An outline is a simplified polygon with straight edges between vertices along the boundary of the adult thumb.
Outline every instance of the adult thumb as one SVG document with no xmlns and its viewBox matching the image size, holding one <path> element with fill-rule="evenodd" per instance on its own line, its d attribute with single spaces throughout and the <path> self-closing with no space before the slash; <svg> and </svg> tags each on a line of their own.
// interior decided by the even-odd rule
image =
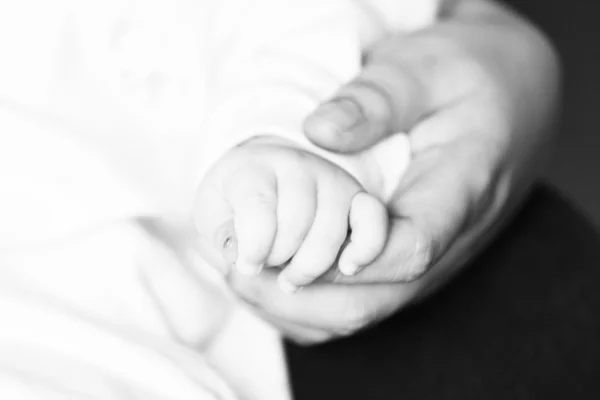
<svg viewBox="0 0 600 400">
<path fill-rule="evenodd" d="M 429 38 L 431 32 L 425 31 L 411 36 L 401 35 L 393 36 L 375 47 L 368 55 L 365 66 L 358 77 L 341 87 L 333 97 L 319 106 L 305 121 L 304 128 L 307 138 L 316 145 L 334 152 L 350 153 L 364 150 L 374 145 L 389 135 L 400 132 L 408 132 L 421 120 L 462 95 L 468 85 L 465 79 L 462 67 L 453 53 L 446 51 L 440 51 L 440 45 Z"/>
</svg>

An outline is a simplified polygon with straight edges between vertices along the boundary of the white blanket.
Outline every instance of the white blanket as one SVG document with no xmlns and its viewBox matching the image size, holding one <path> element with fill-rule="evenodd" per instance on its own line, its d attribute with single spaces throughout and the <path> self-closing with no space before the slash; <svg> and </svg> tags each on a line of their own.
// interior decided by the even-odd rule
<svg viewBox="0 0 600 400">
<path fill-rule="evenodd" d="M 229 398 L 285 400 L 289 394 L 279 336 L 235 301 L 195 251 L 194 235 L 185 221 L 198 181 L 211 162 L 232 145 L 258 132 L 285 135 L 308 147 L 300 126 L 304 116 L 360 70 L 361 50 L 391 30 L 413 31 L 434 19 L 438 0 L 21 0 L 0 2 L 0 273 L 0 399 L 190 399 Z M 398 180 L 397 159 L 381 169 L 382 158 L 375 154 L 335 159 L 371 190 L 383 193 Z"/>
</svg>

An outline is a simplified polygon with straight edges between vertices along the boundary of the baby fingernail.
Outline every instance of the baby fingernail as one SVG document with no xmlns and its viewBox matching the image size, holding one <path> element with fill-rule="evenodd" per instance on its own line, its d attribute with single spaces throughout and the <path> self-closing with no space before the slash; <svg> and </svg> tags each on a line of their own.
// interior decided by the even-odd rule
<svg viewBox="0 0 600 400">
<path fill-rule="evenodd" d="M 283 292 L 288 294 L 292 294 L 297 292 L 300 288 L 300 287 L 290 282 L 289 281 L 284 275 L 280 273 L 278 276 L 277 281 L 278 285 Z"/>
<path fill-rule="evenodd" d="M 339 271 L 344 275 L 347 276 L 352 276 L 358 273 L 360 269 L 360 266 L 356 264 L 352 263 L 344 262 L 346 263 L 340 263 L 338 266 Z"/>
<path fill-rule="evenodd" d="M 236 263 L 236 268 L 241 274 L 249 276 L 253 276 L 258 275 L 262 271 L 263 265 L 261 264 L 254 264 L 248 263 L 244 261 L 239 261 L 237 262 Z"/>
</svg>

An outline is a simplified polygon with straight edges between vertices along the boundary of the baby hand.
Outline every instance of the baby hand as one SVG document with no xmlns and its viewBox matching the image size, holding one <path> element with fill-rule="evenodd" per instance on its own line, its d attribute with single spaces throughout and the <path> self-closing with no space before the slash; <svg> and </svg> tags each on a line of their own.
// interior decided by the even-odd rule
<svg viewBox="0 0 600 400">
<path fill-rule="evenodd" d="M 348 275 L 356 274 L 361 267 L 373 261 L 383 249 L 387 238 L 388 213 L 380 201 L 363 191 L 361 185 L 341 168 L 318 156 L 298 148 L 286 140 L 273 137 L 260 137 L 233 149 L 220 159 L 206 175 L 197 192 L 192 212 L 197 229 L 221 254 L 235 241 L 237 246 L 236 267 L 241 273 L 256 274 L 265 266 L 285 266 L 279 277 L 279 284 L 283 290 L 290 292 L 309 284 L 329 270 L 339 256 L 338 266 L 341 272 Z M 348 236 L 349 228 L 351 232 L 349 242 L 339 254 Z M 232 219 L 235 232 L 228 228 Z"/>
</svg>

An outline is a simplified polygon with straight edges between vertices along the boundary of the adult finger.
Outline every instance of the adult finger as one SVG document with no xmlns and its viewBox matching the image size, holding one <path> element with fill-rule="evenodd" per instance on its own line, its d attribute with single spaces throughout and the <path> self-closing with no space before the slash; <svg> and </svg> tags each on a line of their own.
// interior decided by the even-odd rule
<svg viewBox="0 0 600 400">
<path fill-rule="evenodd" d="M 282 318 L 302 326 L 334 332 L 337 336 L 350 334 L 388 316 L 401 305 L 411 299 L 416 288 L 409 284 L 403 286 L 400 291 L 397 284 L 350 285 L 338 284 L 313 284 L 305 287 L 292 296 L 281 291 L 278 286 L 276 271 L 268 269 L 256 277 L 245 276 L 233 271 L 228 277 L 230 286 L 240 297 L 253 306 L 276 318 Z"/>
<path fill-rule="evenodd" d="M 288 318 L 276 317 L 268 313 L 257 308 L 254 308 L 254 312 L 262 319 L 278 330 L 285 338 L 299 345 L 311 345 L 325 342 L 334 338 L 335 334 L 327 330 L 301 325 L 290 320 Z"/>
<path fill-rule="evenodd" d="M 492 197 L 488 193 L 495 188 L 494 183 L 495 176 L 493 156 L 484 152 L 470 136 L 462 140 L 470 141 L 463 146 L 463 141 L 457 140 L 454 144 L 426 149 L 415 156 L 391 207 L 392 218 L 390 234 L 385 248 L 380 257 L 354 277 L 347 277 L 331 274 L 326 278 L 340 282 L 353 283 L 404 281 L 412 281 L 427 272 L 479 215 L 488 209 Z M 454 109 L 452 113 L 441 114 L 418 129 L 446 130 L 449 135 L 453 134 L 452 129 L 459 129 L 464 124 L 452 123 L 456 115 Z"/>
</svg>

